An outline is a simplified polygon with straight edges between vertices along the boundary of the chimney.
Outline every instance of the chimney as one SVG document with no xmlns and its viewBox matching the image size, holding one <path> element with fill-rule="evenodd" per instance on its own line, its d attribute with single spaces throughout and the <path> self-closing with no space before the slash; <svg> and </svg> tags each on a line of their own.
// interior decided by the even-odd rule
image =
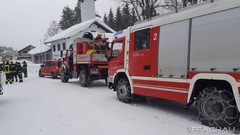
<svg viewBox="0 0 240 135">
<path fill-rule="evenodd" d="M 81 2 L 81 16 L 82 22 L 89 21 L 87 20 L 95 19 L 95 1 L 97 0 L 80 0 Z"/>
</svg>

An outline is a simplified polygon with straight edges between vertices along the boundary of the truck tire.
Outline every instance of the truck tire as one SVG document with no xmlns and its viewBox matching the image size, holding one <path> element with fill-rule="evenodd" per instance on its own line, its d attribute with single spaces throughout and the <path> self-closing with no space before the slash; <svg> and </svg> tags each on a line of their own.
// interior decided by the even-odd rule
<svg viewBox="0 0 240 135">
<path fill-rule="evenodd" d="M 44 74 L 43 76 L 41 72 L 39 72 L 39 77 L 45 77 Z"/>
<path fill-rule="evenodd" d="M 61 71 L 61 81 L 65 83 L 69 81 L 69 79 L 67 75 L 65 75 L 67 74 L 63 72 L 65 71 Z"/>
<path fill-rule="evenodd" d="M 239 115 L 235 100 L 232 93 L 224 89 L 225 90 L 219 90 L 215 87 L 208 87 L 201 91 L 196 98 L 195 105 L 198 111 L 198 117 L 199 119 L 202 123 L 203 124 L 207 126 L 219 128 L 223 128 L 228 127 L 234 124 L 238 121 L 239 117 Z"/>
<path fill-rule="evenodd" d="M 50 78 L 55 79 L 58 77 L 56 76 L 55 75 L 52 71 L 51 76 L 52 77 Z"/>
<path fill-rule="evenodd" d="M 131 103 L 133 100 L 133 96 L 132 96 L 129 82 L 127 78 L 121 78 L 118 83 L 116 87 L 116 90 L 117 96 L 119 100 L 120 101 L 126 103 Z"/>
<path fill-rule="evenodd" d="M 79 82 L 82 87 L 86 87 L 90 85 L 88 83 L 87 80 L 87 74 L 85 69 L 81 69 L 79 75 Z"/>
</svg>

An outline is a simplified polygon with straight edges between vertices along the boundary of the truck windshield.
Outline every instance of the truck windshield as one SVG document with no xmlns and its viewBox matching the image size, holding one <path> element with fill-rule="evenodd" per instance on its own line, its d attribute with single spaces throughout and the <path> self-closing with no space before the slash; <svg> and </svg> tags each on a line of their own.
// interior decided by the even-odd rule
<svg viewBox="0 0 240 135">
<path fill-rule="evenodd" d="M 112 54 L 113 57 L 120 56 L 122 52 L 122 50 L 123 42 L 121 41 L 119 42 L 117 42 L 113 43 Z"/>
</svg>

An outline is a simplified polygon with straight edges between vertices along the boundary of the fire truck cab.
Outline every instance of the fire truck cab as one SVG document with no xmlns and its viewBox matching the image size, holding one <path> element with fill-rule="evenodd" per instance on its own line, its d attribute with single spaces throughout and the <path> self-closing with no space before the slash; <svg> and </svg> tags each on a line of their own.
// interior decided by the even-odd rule
<svg viewBox="0 0 240 135">
<path fill-rule="evenodd" d="M 239 121 L 240 99 L 240 42 L 239 38 L 240 32 L 240 0 L 216 0 L 213 2 L 206 2 L 181 10 L 177 13 L 171 13 L 154 18 L 152 20 L 139 23 L 115 34 L 115 38 L 110 46 L 110 54 L 105 53 L 109 61 L 108 80 L 108 87 L 116 91 L 118 99 L 123 102 L 128 103 L 133 101 L 136 95 L 167 99 L 186 103 L 186 108 L 194 103 L 198 111 L 198 118 L 204 125 L 213 126 L 219 128 L 228 127 Z"/>
</svg>

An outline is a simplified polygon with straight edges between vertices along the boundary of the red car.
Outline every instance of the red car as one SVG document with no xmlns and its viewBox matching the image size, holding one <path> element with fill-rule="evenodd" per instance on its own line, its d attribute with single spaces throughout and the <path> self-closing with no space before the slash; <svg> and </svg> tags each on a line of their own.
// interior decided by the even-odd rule
<svg viewBox="0 0 240 135">
<path fill-rule="evenodd" d="M 62 62 L 61 60 L 49 60 L 45 61 L 42 65 L 39 66 L 41 66 L 39 70 L 39 77 L 51 76 L 52 79 L 54 79 L 58 77 L 59 75 L 60 77 L 60 69 Z"/>
</svg>

